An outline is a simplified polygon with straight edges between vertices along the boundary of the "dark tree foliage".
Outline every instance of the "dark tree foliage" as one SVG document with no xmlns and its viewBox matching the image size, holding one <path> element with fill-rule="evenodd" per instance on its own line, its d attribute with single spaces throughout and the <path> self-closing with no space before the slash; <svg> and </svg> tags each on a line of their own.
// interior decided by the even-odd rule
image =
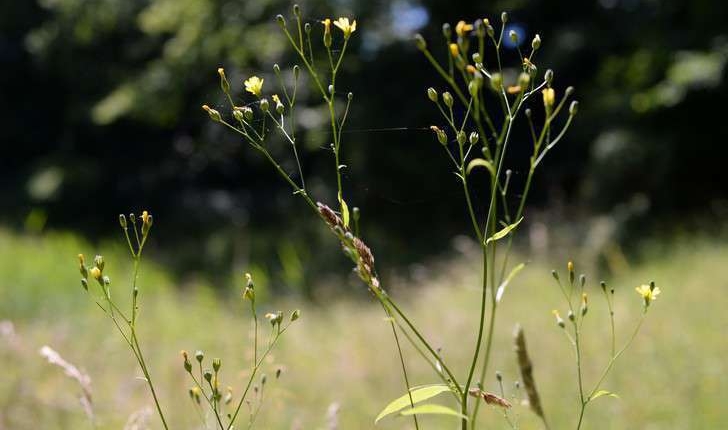
<svg viewBox="0 0 728 430">
<path fill-rule="evenodd" d="M 217 88 L 216 68 L 224 65 L 242 101 L 242 80 L 254 71 L 270 71 L 272 63 L 288 64 L 292 58 L 272 18 L 291 6 L 282 0 L 231 1 L 209 0 L 30 0 L 5 3 L 0 19 L 0 86 L 4 102 L 0 107 L 2 222 L 19 228 L 74 228 L 93 238 L 99 237 L 122 207 L 149 207 L 168 232 L 157 235 L 176 245 L 175 261 L 188 270 L 228 268 L 231 260 L 282 266 L 291 283 L 305 276 L 294 262 L 304 260 L 308 268 L 326 264 L 336 250 L 321 244 L 319 231 L 309 226 L 298 203 L 255 155 L 218 127 L 212 127 L 200 106 L 203 102 L 224 102 Z M 713 1 L 602 0 L 596 1 L 364 1 L 301 1 L 307 19 L 315 22 L 328 15 L 354 15 L 361 25 L 340 84 L 356 94 L 343 154 L 347 161 L 346 186 L 354 195 L 351 204 L 363 207 L 364 228 L 381 258 L 402 263 L 443 251 L 430 245 L 468 228 L 456 182 L 427 127 L 437 118 L 424 93 L 427 86 L 446 89 L 411 42 L 413 33 L 420 31 L 433 46 L 441 41 L 440 23 L 488 17 L 496 25 L 500 11 L 506 9 L 528 42 L 537 31 L 544 42 L 536 66 L 556 70 L 556 89 L 575 85 L 582 109 L 569 137 L 540 174 L 531 204 L 542 207 L 559 200 L 583 215 L 611 214 L 640 226 L 647 218 L 669 224 L 689 218 L 724 218 L 728 210 L 727 189 L 728 123 L 721 116 L 728 97 L 726 79 L 728 5 Z M 321 112 L 313 105 L 305 129 L 303 164 L 322 199 L 336 199 L 324 183 L 332 179 L 326 128 L 318 125 Z M 523 166 L 513 165 L 516 183 Z"/>
</svg>

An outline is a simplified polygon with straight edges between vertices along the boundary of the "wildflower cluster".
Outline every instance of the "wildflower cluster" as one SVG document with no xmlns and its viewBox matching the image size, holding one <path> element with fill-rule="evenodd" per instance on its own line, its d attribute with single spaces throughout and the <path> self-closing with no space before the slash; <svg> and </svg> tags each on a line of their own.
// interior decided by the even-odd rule
<svg viewBox="0 0 728 430">
<path fill-rule="evenodd" d="M 344 254 L 354 263 L 356 272 L 379 302 L 391 327 L 401 367 L 406 393 L 386 406 L 374 422 L 392 414 L 411 416 L 415 428 L 419 430 L 418 414 L 439 414 L 458 417 L 462 430 L 477 428 L 479 407 L 484 404 L 501 407 L 509 424 L 515 428 L 506 411 L 511 407 L 502 390 L 502 377 L 498 377 L 502 395 L 494 394 L 484 388 L 494 336 L 497 311 L 509 284 L 524 267 L 525 263 L 514 264 L 510 259 L 513 236 L 524 218 L 525 205 L 536 170 L 551 150 L 562 140 L 578 112 L 578 101 L 569 101 L 575 90 L 570 86 L 560 92 L 554 85 L 554 71 L 539 72 L 536 55 L 542 44 L 541 36 L 533 35 L 528 53 L 521 51 L 519 36 L 513 31 L 506 33 L 507 13 L 502 13 L 498 32 L 486 17 L 473 22 L 459 21 L 454 29 L 447 23 L 442 28 L 445 59 L 438 62 L 421 35 L 415 37 L 416 46 L 443 80 L 444 89 L 427 88 L 426 95 L 441 117 L 441 124 L 429 127 L 452 164 L 452 168 L 462 187 L 465 209 L 472 224 L 473 234 L 482 252 L 482 280 L 478 320 L 475 324 L 472 355 L 463 375 L 456 375 L 440 352 L 422 334 L 416 325 L 386 292 L 376 269 L 372 251 L 362 238 L 358 223 L 360 214 L 357 208 L 349 209 L 341 172 L 347 166 L 341 161 L 342 134 L 354 94 L 337 90 L 337 79 L 351 37 L 357 28 L 356 22 L 343 17 L 333 22 L 329 17 L 317 23 L 303 22 L 300 7 L 293 5 L 295 24 L 290 27 L 285 17 L 278 15 L 276 20 L 297 56 L 297 63 L 292 66 L 292 81 L 284 82 L 279 64 L 272 67 L 281 91 L 267 98 L 263 78 L 254 75 L 244 81 L 244 90 L 256 99 L 251 103 L 236 103 L 244 94 L 234 93 L 220 69 L 221 88 L 229 103 L 229 113 L 224 114 L 203 105 L 211 119 L 239 134 L 247 144 L 260 153 L 327 226 L 341 244 Z M 305 72 L 329 112 L 331 132 L 330 147 L 335 175 L 338 206 L 334 208 L 313 199 L 307 187 L 297 150 L 295 104 L 300 72 Z M 515 123 L 523 118 L 531 141 L 527 175 L 521 184 L 512 183 L 512 170 L 505 166 Z M 533 377 L 531 360 L 525 349 L 525 338 L 522 331 L 516 337 L 517 359 L 531 408 L 548 427 Z M 400 344 L 400 336 L 413 347 L 421 359 L 431 367 L 438 383 L 411 387 L 406 360 Z M 274 130 L 290 144 L 297 171 L 290 174 L 268 150 L 267 138 Z M 313 28 L 319 26 L 326 59 L 315 61 L 312 40 Z M 488 192 L 483 199 L 474 199 L 471 182 L 484 180 L 474 174 L 484 170 Z M 456 409 L 444 405 L 422 403 L 441 393 L 451 393 Z M 583 293 L 578 311 L 568 314 L 572 324 L 588 313 L 587 295 Z M 646 308 L 660 290 L 641 291 Z M 516 50 L 506 53 L 503 37 L 509 38 Z M 281 320 L 281 314 L 268 314 L 271 323 Z M 516 58 L 508 67 L 506 55 Z M 484 207 L 476 207 L 477 200 L 485 202 Z M 332 25 L 342 32 L 337 38 Z M 556 314 L 561 327 L 567 324 Z"/>
<path fill-rule="evenodd" d="M 600 288 L 606 303 L 609 315 L 611 336 L 608 360 L 597 381 L 590 390 L 586 386 L 583 370 L 585 357 L 582 350 L 585 337 L 582 328 L 583 322 L 589 310 L 588 293 L 586 292 L 587 278 L 583 273 L 576 279 L 574 262 L 569 261 L 567 265 L 568 281 L 565 286 L 556 270 L 551 272 L 558 285 L 567 308 L 567 317 L 569 324 L 565 323 L 558 310 L 552 311 L 556 319 L 556 323 L 564 332 L 574 351 L 578 390 L 579 407 L 578 420 L 576 426 L 577 430 L 581 429 L 586 410 L 591 401 L 603 396 L 618 397 L 614 393 L 601 389 L 603 383 L 616 361 L 633 342 L 643 323 L 650 303 L 660 293 L 660 289 L 652 282 L 648 285 L 641 285 L 635 289 L 642 299 L 643 311 L 631 335 L 621 348 L 617 350 L 615 327 L 615 304 L 614 300 L 615 292 L 614 288 L 608 288 L 605 282 L 600 282 Z"/>
<path fill-rule="evenodd" d="M 222 430 L 231 430 L 245 402 L 251 407 L 248 422 L 248 428 L 252 427 L 263 403 L 263 395 L 267 377 L 262 374 L 259 384 L 254 384 L 264 359 L 268 357 L 281 337 L 292 323 L 300 318 L 300 310 L 295 310 L 291 313 L 287 323 L 283 324 L 282 312 L 269 313 L 264 316 L 270 321 L 272 328 L 268 343 L 261 352 L 258 345 L 259 331 L 255 299 L 254 284 L 251 276 L 246 273 L 246 284 L 242 298 L 250 303 L 254 324 L 254 333 L 253 358 L 250 368 L 250 375 L 246 385 L 237 403 L 233 403 L 233 388 L 228 386 L 223 392 L 220 381 L 221 358 L 212 359 L 212 369 L 203 369 L 204 353 L 198 350 L 194 357 L 198 364 L 196 373 L 187 352 L 182 350 L 183 367 L 194 382 L 194 386 L 189 389 L 189 396 L 197 408 L 200 417 L 206 427 L 208 414 L 201 411 L 200 406 L 209 406 L 210 410 L 215 418 L 214 426 Z M 93 266 L 87 267 L 83 253 L 78 255 L 82 287 L 89 293 L 89 277 L 99 284 L 101 296 L 94 295 L 96 303 L 112 321 L 115 327 L 131 350 L 139 365 L 152 395 L 157 411 L 164 428 L 169 428 L 138 338 L 137 331 L 139 304 L 139 289 L 137 285 L 142 254 L 153 224 L 153 216 L 146 210 L 138 217 L 132 213 L 128 215 L 119 214 L 119 224 L 123 231 L 134 265 L 134 271 L 131 286 L 131 310 L 127 312 L 123 311 L 118 303 L 112 299 L 109 277 L 104 274 L 105 264 L 103 257 L 98 254 L 93 261 Z M 250 400 L 248 394 L 252 387 L 255 397 L 254 401 Z M 275 374 L 276 381 L 282 375 L 279 368 Z"/>
</svg>

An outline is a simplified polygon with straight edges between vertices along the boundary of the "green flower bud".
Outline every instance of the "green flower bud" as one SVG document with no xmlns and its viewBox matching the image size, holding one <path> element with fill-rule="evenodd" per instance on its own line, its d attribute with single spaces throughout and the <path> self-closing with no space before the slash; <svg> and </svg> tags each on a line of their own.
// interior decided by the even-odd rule
<svg viewBox="0 0 728 430">
<path fill-rule="evenodd" d="M 491 73 L 490 84 L 492 89 L 497 92 L 500 92 L 502 88 L 503 83 L 503 79 L 501 74 L 499 73 L 493 73 L 492 75 Z"/>
<path fill-rule="evenodd" d="M 294 4 L 293 7 L 293 12 L 295 16 L 300 17 L 301 14 L 300 7 L 298 4 Z"/>
<path fill-rule="evenodd" d="M 216 122 L 221 122 L 222 120 L 220 113 L 217 110 L 213 109 L 206 105 L 202 105 L 202 109 L 206 111 L 212 120 Z"/>
<path fill-rule="evenodd" d="M 459 131 L 457 134 L 456 138 L 458 143 L 461 145 L 463 145 L 466 141 L 466 135 L 464 131 Z"/>
<path fill-rule="evenodd" d="M 221 89 L 225 94 L 229 94 L 230 89 L 230 85 L 227 79 L 223 68 L 218 68 L 217 71 L 219 75 L 220 79 L 220 85 Z"/>
<path fill-rule="evenodd" d="M 293 70 L 294 80 L 298 80 L 300 73 L 300 68 L 298 65 L 294 65 Z"/>
<path fill-rule="evenodd" d="M 530 78 L 529 74 L 523 72 L 519 75 L 518 80 L 518 84 L 521 88 L 522 91 L 526 91 L 525 90 L 528 86 L 530 82 Z"/>
<path fill-rule="evenodd" d="M 262 112 L 267 113 L 269 109 L 269 102 L 266 98 L 262 98 L 260 101 L 260 105 L 259 105 Z"/>
<path fill-rule="evenodd" d="M 293 322 L 300 318 L 300 313 L 302 312 L 298 309 L 297 309 L 292 312 L 290 317 L 290 321 Z"/>
<path fill-rule="evenodd" d="M 204 379 L 209 383 L 211 382 L 212 378 L 212 372 L 209 370 L 205 370 L 203 374 Z"/>
<path fill-rule="evenodd" d="M 541 45 L 541 39 L 539 34 L 536 34 L 533 39 L 531 44 L 533 51 L 538 50 Z"/>
<path fill-rule="evenodd" d="M 353 100 L 354 94 L 351 92 L 350 91 L 347 95 L 347 99 L 348 101 L 352 101 Z"/>
<path fill-rule="evenodd" d="M 515 44 L 518 44 L 518 35 L 516 31 L 514 30 L 510 30 L 509 33 L 509 37 L 511 41 Z"/>
<path fill-rule="evenodd" d="M 213 361 L 213 368 L 215 372 L 218 372 L 221 366 L 221 359 L 219 358 L 214 358 Z"/>
<path fill-rule="evenodd" d="M 428 98 L 433 102 L 437 103 L 439 98 L 439 96 L 437 92 L 434 88 L 430 87 L 427 91 Z"/>
<path fill-rule="evenodd" d="M 254 115 L 253 111 L 250 107 L 246 106 L 242 108 L 242 110 L 244 118 L 248 121 L 250 121 L 253 119 Z"/>
<path fill-rule="evenodd" d="M 447 91 L 442 94 L 443 101 L 448 108 L 450 108 L 453 106 L 454 100 L 452 96 L 449 92 L 448 93 Z"/>
<path fill-rule="evenodd" d="M 475 145 L 479 140 L 479 134 L 476 132 L 474 131 L 470 133 L 469 137 L 469 141 L 471 145 Z"/>
<path fill-rule="evenodd" d="M 420 51 L 425 51 L 427 48 L 427 44 L 425 40 L 421 34 L 417 33 L 414 38 L 415 38 L 415 43 L 417 47 Z"/>
<path fill-rule="evenodd" d="M 281 28 L 285 28 L 286 26 L 286 21 L 283 15 L 279 14 L 276 16 L 276 20 L 281 27 Z"/>
<path fill-rule="evenodd" d="M 274 73 L 279 74 L 280 72 L 280 67 L 277 63 L 273 65 L 273 69 Z"/>
<path fill-rule="evenodd" d="M 553 71 L 552 69 L 548 69 L 545 73 L 544 77 L 544 81 L 550 86 L 553 80 Z"/>
<path fill-rule="evenodd" d="M 578 113 L 579 103 L 578 101 L 572 101 L 569 108 L 569 114 L 572 116 L 576 115 Z"/>
<path fill-rule="evenodd" d="M 501 20 L 503 24 L 507 23 L 508 21 L 508 15 L 505 11 L 501 13 Z"/>
<path fill-rule="evenodd" d="M 452 31 L 451 27 L 449 23 L 444 23 L 442 26 L 442 32 L 444 37 L 449 41 L 452 35 Z"/>
<path fill-rule="evenodd" d="M 119 217 L 119 221 L 121 228 L 126 229 L 127 227 L 127 222 L 126 218 L 124 214 L 120 214 Z"/>
<path fill-rule="evenodd" d="M 204 354 L 201 350 L 197 350 L 195 354 L 195 357 L 198 362 L 198 363 L 202 363 L 202 362 L 204 358 Z"/>
<path fill-rule="evenodd" d="M 308 36 L 309 35 L 310 35 L 312 29 L 311 24 L 307 22 L 304 26 L 304 30 Z"/>
<path fill-rule="evenodd" d="M 243 112 L 239 109 L 238 110 L 237 108 L 233 110 L 233 116 L 237 121 L 242 122 L 243 122 L 244 118 Z"/>
</svg>

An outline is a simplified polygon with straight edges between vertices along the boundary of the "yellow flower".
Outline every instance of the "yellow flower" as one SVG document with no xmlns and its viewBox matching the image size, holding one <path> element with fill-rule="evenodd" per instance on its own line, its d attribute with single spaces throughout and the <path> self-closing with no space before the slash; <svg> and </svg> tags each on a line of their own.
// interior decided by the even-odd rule
<svg viewBox="0 0 728 430">
<path fill-rule="evenodd" d="M 245 90 L 258 97 L 261 95 L 263 86 L 264 80 L 256 76 L 253 76 L 244 81 Z"/>
<path fill-rule="evenodd" d="M 280 104 L 281 102 L 279 96 L 277 94 L 273 94 L 272 96 L 272 100 L 277 104 Z"/>
<path fill-rule="evenodd" d="M 452 56 L 456 58 L 457 57 L 459 56 L 459 48 L 457 44 L 453 43 L 452 42 L 449 46 L 449 49 Z"/>
<path fill-rule="evenodd" d="M 350 23 L 349 19 L 341 16 L 338 20 L 334 21 L 334 25 L 341 30 L 344 34 L 345 39 L 348 39 L 352 33 L 356 31 L 356 20 L 354 20 Z"/>
<path fill-rule="evenodd" d="M 643 285 L 636 287 L 636 291 L 643 297 L 645 307 L 649 306 L 650 303 L 657 298 L 661 291 L 660 291 L 659 287 L 654 287 L 650 285 L 644 284 Z"/>
<path fill-rule="evenodd" d="M 90 269 L 89 272 L 94 279 L 98 280 L 101 278 L 102 274 L 101 270 L 97 267 L 94 267 Z"/>
<path fill-rule="evenodd" d="M 325 34 L 326 33 L 330 32 L 331 19 L 327 18 L 320 22 L 324 25 Z"/>
<path fill-rule="evenodd" d="M 462 37 L 467 35 L 467 33 L 473 30 L 473 26 L 472 24 L 468 24 L 464 21 L 460 20 L 456 25 L 455 29 L 458 36 Z"/>
<path fill-rule="evenodd" d="M 547 88 L 542 91 L 542 92 L 544 104 L 547 108 L 551 108 L 554 105 L 555 101 L 555 92 L 553 88 Z"/>
<path fill-rule="evenodd" d="M 141 215 L 142 221 L 145 224 L 147 224 L 149 219 L 149 215 L 148 211 L 144 210 Z"/>
</svg>

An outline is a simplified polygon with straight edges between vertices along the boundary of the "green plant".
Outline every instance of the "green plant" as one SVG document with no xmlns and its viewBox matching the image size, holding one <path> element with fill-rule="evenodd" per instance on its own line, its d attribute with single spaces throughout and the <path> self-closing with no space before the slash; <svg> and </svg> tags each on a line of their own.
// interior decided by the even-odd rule
<svg viewBox="0 0 728 430">
<path fill-rule="evenodd" d="M 212 426 L 224 430 L 231 430 L 240 414 L 243 403 L 249 407 L 248 429 L 252 427 L 262 405 L 267 376 L 261 375 L 259 384 L 254 384 L 262 364 L 290 325 L 300 317 L 300 310 L 293 311 L 285 322 L 282 312 L 268 313 L 264 315 L 271 325 L 271 331 L 266 345 L 259 345 L 259 321 L 256 305 L 254 283 L 250 274 L 246 274 L 247 284 L 243 292 L 243 298 L 250 303 L 254 326 L 253 356 L 246 385 L 239 399 L 234 403 L 233 387 L 227 387 L 224 396 L 220 379 L 221 359 L 215 357 L 212 361 L 212 369 L 203 368 L 205 356 L 202 351 L 197 351 L 194 356 L 199 372 L 193 372 L 193 366 L 186 351 L 182 351 L 183 367 L 195 385 L 189 390 L 190 399 L 197 408 L 203 425 L 208 425 L 204 407 L 208 407 L 214 418 Z M 92 266 L 87 266 L 83 254 L 78 254 L 82 288 L 91 295 L 98 306 L 111 320 L 119 333 L 132 352 L 142 372 L 153 399 L 158 416 L 164 428 L 170 429 L 169 421 L 165 415 L 139 340 L 138 329 L 140 302 L 140 292 L 139 283 L 142 254 L 153 224 L 153 216 L 144 210 L 139 219 L 132 212 L 128 218 L 123 214 L 119 215 L 119 222 L 124 234 L 133 262 L 133 274 L 130 287 L 130 309 L 125 312 L 117 298 L 112 298 L 111 279 L 104 273 L 106 266 L 104 258 L 100 255 L 95 256 Z M 98 292 L 89 287 L 89 282 L 97 284 Z M 280 378 L 281 370 L 277 368 L 274 379 Z M 252 389 L 256 397 L 251 401 L 249 394 Z"/>
<path fill-rule="evenodd" d="M 252 102 L 237 105 L 224 70 L 218 69 L 221 88 L 229 104 L 229 115 L 204 105 L 211 119 L 238 133 L 249 146 L 263 155 L 275 170 L 325 223 L 340 242 L 344 253 L 354 263 L 356 272 L 382 307 L 396 342 L 406 394 L 392 402 L 381 412 L 376 421 L 392 413 L 412 416 L 414 427 L 419 429 L 418 415 L 439 414 L 456 416 L 463 430 L 476 427 L 478 413 L 483 402 L 508 409 L 512 405 L 504 398 L 483 389 L 489 369 L 497 312 L 507 287 L 525 264 L 511 264 L 510 256 L 514 234 L 524 218 L 525 205 L 535 173 L 547 154 L 562 140 L 578 111 L 578 104 L 575 100 L 566 106 L 575 89 L 568 87 L 559 99 L 553 86 L 554 73 L 548 69 L 541 75 L 536 64 L 536 54 L 541 45 L 540 35 L 534 36 L 527 56 L 522 52 L 518 33 L 512 30 L 506 34 L 508 14 L 502 13 L 500 29 L 497 33 L 487 18 L 470 24 L 460 20 L 453 31 L 449 23 L 442 26 L 447 58 L 444 66 L 434 57 L 422 35 L 416 37 L 416 45 L 447 85 L 447 90 L 441 93 L 431 87 L 426 95 L 442 116 L 445 126 L 432 126 L 431 130 L 450 160 L 463 192 L 466 210 L 482 255 L 482 280 L 479 313 L 470 363 L 463 376 L 458 376 L 447 360 L 423 335 L 419 328 L 385 290 L 371 250 L 364 241 L 359 226 L 360 210 L 349 208 L 341 173 L 346 168 L 341 159 L 342 134 L 354 95 L 338 89 L 337 78 L 347 50 L 349 39 L 356 30 L 356 22 L 342 17 L 332 23 L 342 32 L 335 50 L 331 19 L 322 20 L 325 59 L 316 59 L 312 41 L 313 25 L 303 21 L 300 9 L 296 4 L 293 8 L 294 24 L 291 28 L 281 14 L 276 19 L 302 65 L 292 65 L 291 80 L 285 81 L 277 64 L 272 68 L 284 97 L 273 94 L 270 102 L 263 93 L 264 79 L 254 75 L 245 81 L 245 89 L 255 97 Z M 336 210 L 314 199 L 307 188 L 297 150 L 296 123 L 296 98 L 301 70 L 306 73 L 328 110 L 331 130 L 331 149 L 336 180 Z M 518 191 L 506 164 L 515 122 L 524 117 L 533 144 L 526 179 Z M 442 383 L 412 388 L 408 375 L 406 359 L 400 345 L 402 340 L 409 342 Z M 523 335 L 521 331 L 517 341 L 522 374 L 533 410 L 548 424 L 537 396 Z M 295 173 L 288 173 L 270 152 L 268 137 L 275 130 L 290 146 L 297 168 Z M 484 208 L 476 207 L 473 197 L 473 182 L 484 180 L 488 191 Z M 457 408 L 422 402 L 442 393 L 451 393 Z M 586 405 L 597 395 L 603 376 L 588 397 L 580 388 L 579 428 Z M 506 68 L 506 40 L 516 47 L 517 64 Z M 573 337 L 581 382 L 580 336 L 575 316 Z M 537 112 L 528 107 L 533 97 L 540 94 L 543 108 Z M 485 178 L 474 176 L 477 167 L 485 169 Z M 620 353 L 613 353 L 606 374 Z M 470 405 L 469 396 L 485 400 Z M 516 205 L 509 204 L 509 197 L 516 197 Z"/>
</svg>

